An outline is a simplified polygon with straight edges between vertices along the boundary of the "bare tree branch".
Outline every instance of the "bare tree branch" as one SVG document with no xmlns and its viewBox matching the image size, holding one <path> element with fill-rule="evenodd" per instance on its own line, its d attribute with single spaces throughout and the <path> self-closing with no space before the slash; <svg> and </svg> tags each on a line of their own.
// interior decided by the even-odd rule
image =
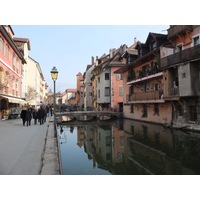
<svg viewBox="0 0 200 200">
<path fill-rule="evenodd" d="M 29 101 L 34 100 L 38 93 L 36 91 L 33 87 L 29 86 L 28 85 L 27 92 L 25 95 L 26 99 Z"/>
</svg>

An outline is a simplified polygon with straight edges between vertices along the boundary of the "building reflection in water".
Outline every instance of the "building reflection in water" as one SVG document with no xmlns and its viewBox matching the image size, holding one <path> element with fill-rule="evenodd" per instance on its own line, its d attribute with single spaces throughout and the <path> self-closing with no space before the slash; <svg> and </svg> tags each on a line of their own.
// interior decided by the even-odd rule
<svg viewBox="0 0 200 200">
<path fill-rule="evenodd" d="M 77 146 L 80 148 L 84 148 L 84 154 L 86 153 L 88 158 L 93 164 L 93 168 L 103 169 L 111 174 L 131 175 L 136 174 L 142 174 L 173 175 L 183 174 L 187 175 L 191 174 L 200 174 L 200 134 L 198 133 L 184 132 L 180 130 L 171 130 L 158 125 L 129 120 L 126 119 L 121 122 L 102 124 L 93 123 L 90 125 L 74 126 L 74 133 L 77 129 Z M 64 128 L 66 135 L 71 133 L 66 133 L 66 130 L 72 130 L 72 126 Z M 61 160 L 65 150 L 62 147 Z M 70 156 L 74 156 L 72 152 Z M 81 171 L 79 171 L 80 175 Z"/>
</svg>

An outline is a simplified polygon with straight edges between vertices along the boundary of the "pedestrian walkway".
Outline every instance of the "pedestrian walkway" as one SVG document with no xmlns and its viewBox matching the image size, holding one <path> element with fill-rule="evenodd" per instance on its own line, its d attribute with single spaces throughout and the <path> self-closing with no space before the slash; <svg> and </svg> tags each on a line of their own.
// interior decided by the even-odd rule
<svg viewBox="0 0 200 200">
<path fill-rule="evenodd" d="M 0 121 L 0 174 L 3 175 L 56 175 L 60 174 L 59 171 L 58 153 L 57 148 L 57 138 L 54 138 L 54 131 L 53 127 L 52 117 L 47 118 L 47 122 L 42 125 L 36 124 L 38 125 L 31 124 L 31 126 L 22 126 L 22 119 L 16 119 L 10 120 Z"/>
</svg>

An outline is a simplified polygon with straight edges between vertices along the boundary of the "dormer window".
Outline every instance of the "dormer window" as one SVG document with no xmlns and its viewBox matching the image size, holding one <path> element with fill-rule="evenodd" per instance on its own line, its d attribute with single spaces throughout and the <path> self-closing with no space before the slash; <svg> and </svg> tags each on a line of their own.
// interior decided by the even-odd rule
<svg viewBox="0 0 200 200">
<path fill-rule="evenodd" d="M 182 44 L 180 44 L 176 46 L 175 53 L 183 51 L 182 50 Z"/>
<path fill-rule="evenodd" d="M 130 55 L 128 55 L 127 60 L 127 64 L 130 64 L 131 63 L 130 59 Z"/>
<path fill-rule="evenodd" d="M 199 43 L 200 45 L 200 41 L 199 36 L 195 37 L 193 39 L 194 46 L 198 45 Z"/>
<path fill-rule="evenodd" d="M 150 45 L 152 45 L 150 47 L 151 51 L 155 49 L 156 47 L 156 42 L 154 40 L 153 43 L 152 41 Z"/>
</svg>

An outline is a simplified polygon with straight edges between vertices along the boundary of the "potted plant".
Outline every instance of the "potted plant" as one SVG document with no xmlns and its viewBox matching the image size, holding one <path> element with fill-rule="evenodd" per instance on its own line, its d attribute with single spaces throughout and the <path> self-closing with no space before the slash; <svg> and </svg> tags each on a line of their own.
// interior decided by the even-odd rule
<svg viewBox="0 0 200 200">
<path fill-rule="evenodd" d="M 3 120 L 8 119 L 8 111 L 6 110 L 2 110 L 2 119 L 5 119 Z"/>
</svg>

